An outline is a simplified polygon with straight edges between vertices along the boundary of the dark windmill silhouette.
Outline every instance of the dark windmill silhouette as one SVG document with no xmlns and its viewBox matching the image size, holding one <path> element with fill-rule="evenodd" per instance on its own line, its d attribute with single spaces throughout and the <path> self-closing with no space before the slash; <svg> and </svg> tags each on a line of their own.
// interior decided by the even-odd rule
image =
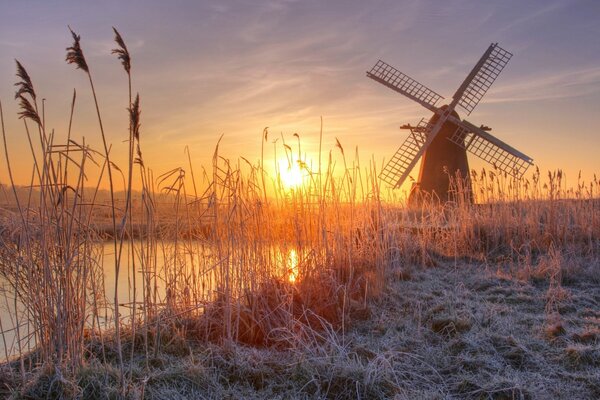
<svg viewBox="0 0 600 400">
<path fill-rule="evenodd" d="M 422 159 L 418 180 L 411 190 L 409 202 L 415 202 L 425 196 L 431 196 L 444 202 L 452 199 L 451 182 L 450 177 L 461 177 L 468 199 L 472 201 L 471 184 L 469 178 L 467 151 L 490 163 L 498 170 L 517 178 L 521 177 L 532 163 L 532 159 L 490 134 L 490 128 L 486 126 L 477 126 L 465 120 L 461 120 L 455 109 L 458 105 L 469 115 L 479 102 L 513 55 L 493 42 L 488 48 L 456 92 L 448 105 L 436 106 L 442 96 L 404 74 L 380 59 L 371 70 L 366 73 L 368 77 L 410 98 L 434 113 L 428 121 L 422 119 L 416 126 L 404 125 L 400 128 L 410 130 L 409 135 L 380 173 L 380 178 L 394 188 L 399 188 L 403 183 L 420 158 Z"/>
</svg>

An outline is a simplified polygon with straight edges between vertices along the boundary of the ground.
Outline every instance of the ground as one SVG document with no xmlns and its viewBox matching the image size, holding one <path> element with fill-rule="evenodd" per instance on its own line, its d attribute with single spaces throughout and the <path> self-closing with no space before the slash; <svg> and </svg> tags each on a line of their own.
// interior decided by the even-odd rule
<svg viewBox="0 0 600 400">
<path fill-rule="evenodd" d="M 433 268 L 415 269 L 408 280 L 397 280 L 391 284 L 386 295 L 378 305 L 372 321 L 356 326 L 356 348 L 363 347 L 376 356 L 387 354 L 393 360 L 399 383 L 398 398 L 415 399 L 447 398 L 548 399 L 552 398 L 593 399 L 600 397 L 600 277 L 592 274 L 598 268 L 590 268 L 589 275 L 580 271 L 564 277 L 560 288 L 550 288 L 549 280 L 531 277 L 527 280 L 517 279 L 508 269 L 471 264 L 446 263 Z M 548 308 L 553 301 L 557 312 Z"/>
<path fill-rule="evenodd" d="M 182 342 L 172 338 L 164 344 L 165 354 L 148 361 L 137 355 L 126 367 L 131 370 L 126 398 L 171 399 L 307 399 L 318 398 L 341 399 L 595 399 L 600 398 L 600 276 L 596 259 L 579 257 L 561 274 L 559 283 L 539 267 L 524 274 L 522 270 L 509 265 L 491 266 L 467 260 L 441 260 L 428 267 L 417 266 L 389 271 L 388 284 L 384 292 L 365 309 L 355 303 L 346 331 L 323 331 L 314 340 L 285 350 L 251 348 L 235 344 L 221 346 Z M 117 370 L 91 363 L 78 374 L 76 382 L 61 382 L 41 377 L 15 398 L 54 398 L 60 395 L 87 398 L 123 398 L 116 390 Z"/>
</svg>

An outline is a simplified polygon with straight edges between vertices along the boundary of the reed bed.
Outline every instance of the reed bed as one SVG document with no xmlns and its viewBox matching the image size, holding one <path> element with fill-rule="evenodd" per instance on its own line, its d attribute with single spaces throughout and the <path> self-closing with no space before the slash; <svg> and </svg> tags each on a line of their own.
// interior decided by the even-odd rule
<svg viewBox="0 0 600 400">
<path fill-rule="evenodd" d="M 371 305 L 385 300 L 391 275 L 405 281 L 418 268 L 450 262 L 457 268 L 466 261 L 506 268 L 518 279 L 541 277 L 550 283 L 546 308 L 549 329 L 560 322 L 561 281 L 569 272 L 563 259 L 577 255 L 597 264 L 600 247 L 600 180 L 578 182 L 575 188 L 567 187 L 561 170 L 542 177 L 538 170 L 521 182 L 491 171 L 471 172 L 476 205 L 465 200 L 471 196 L 457 183 L 454 202 L 441 205 L 432 200 L 410 207 L 380 186 L 376 161 L 362 165 L 357 155 L 347 158 L 342 143 L 320 155 L 315 171 L 306 164 L 299 136 L 281 147 L 290 168 L 300 169 L 303 183 L 290 189 L 283 181 L 281 171 L 266 171 L 264 145 L 270 137 L 267 128 L 261 134 L 263 149 L 260 160 L 228 159 L 221 154 L 217 142 L 210 167 L 187 165 L 156 175 L 142 155 L 141 100 L 132 94 L 132 60 L 121 34 L 115 29 L 116 54 L 124 69 L 129 88 L 127 100 L 129 132 L 126 167 L 111 162 L 114 151 L 106 139 L 92 77 L 78 35 L 71 30 L 73 45 L 68 49 L 67 60 L 88 76 L 103 145 L 99 152 L 71 134 L 71 122 L 63 145 L 59 143 L 38 107 L 36 90 L 26 69 L 17 61 L 17 99 L 34 163 L 30 185 L 18 188 L 12 177 L 11 160 L 1 110 L 5 155 L 11 181 L 5 191 L 0 248 L 0 272 L 7 285 L 3 298 L 13 325 L 1 328 L 5 352 L 4 376 L 14 380 L 12 396 L 31 398 L 107 397 L 158 398 L 168 393 L 168 380 L 177 380 L 192 397 L 197 387 L 213 387 L 217 381 L 195 381 L 207 375 L 193 369 L 208 365 L 226 369 L 243 359 L 254 367 L 245 372 L 267 385 L 256 373 L 276 374 L 275 358 L 299 367 L 307 377 L 293 396 L 387 398 L 398 392 L 399 380 L 384 372 L 392 359 L 373 356 L 366 365 L 348 347 L 351 328 L 372 315 Z M 178 369 L 169 357 L 189 357 L 194 354 L 204 360 Z M 323 359 L 330 359 L 339 375 L 331 376 Z M 123 174 L 124 187 L 117 188 L 115 174 Z M 74 91 L 69 120 L 73 118 L 77 97 Z M 160 390 L 147 384 L 152 379 L 162 381 Z M 150 378 L 157 365 L 166 372 Z M 258 356 L 270 367 L 254 365 Z M 311 368 L 298 359 L 312 359 Z M 329 375 L 328 387 L 318 381 Z M 108 197 L 99 190 L 107 187 Z"/>
</svg>

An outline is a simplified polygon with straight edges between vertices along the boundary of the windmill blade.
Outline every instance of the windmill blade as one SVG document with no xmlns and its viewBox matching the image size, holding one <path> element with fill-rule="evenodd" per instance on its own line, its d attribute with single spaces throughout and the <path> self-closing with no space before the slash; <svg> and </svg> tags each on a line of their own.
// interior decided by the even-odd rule
<svg viewBox="0 0 600 400">
<path fill-rule="evenodd" d="M 400 93 L 417 102 L 434 113 L 438 108 L 434 105 L 444 97 L 423 85 L 381 60 L 379 60 L 370 71 L 366 73 L 368 77 L 390 88 L 395 91 Z"/>
<path fill-rule="evenodd" d="M 427 145 L 428 136 L 431 136 L 434 125 L 429 123 L 423 118 L 417 126 L 412 128 L 410 134 L 381 171 L 379 178 L 392 187 L 397 188 L 401 186 L 408 176 L 409 173 Z"/>
<path fill-rule="evenodd" d="M 532 163 L 533 159 L 522 153 L 485 131 L 466 121 L 459 121 L 453 118 L 453 122 L 459 125 L 453 136 L 448 139 L 478 157 L 491 164 L 497 169 L 506 173 L 516 178 L 520 179 Z"/>
<path fill-rule="evenodd" d="M 488 90 L 504 68 L 512 56 L 512 54 L 498 46 L 497 43 L 492 43 L 460 87 L 453 97 L 460 107 L 470 114 Z"/>
</svg>

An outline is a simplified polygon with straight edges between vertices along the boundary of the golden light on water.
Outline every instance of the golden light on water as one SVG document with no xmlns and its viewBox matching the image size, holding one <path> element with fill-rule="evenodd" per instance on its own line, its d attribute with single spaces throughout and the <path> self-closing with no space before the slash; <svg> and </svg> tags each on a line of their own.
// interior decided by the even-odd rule
<svg viewBox="0 0 600 400">
<path fill-rule="evenodd" d="M 299 260 L 297 250 L 291 249 L 288 253 L 286 263 L 287 267 L 288 279 L 290 283 L 295 283 L 298 277 L 298 268 Z"/>
</svg>

